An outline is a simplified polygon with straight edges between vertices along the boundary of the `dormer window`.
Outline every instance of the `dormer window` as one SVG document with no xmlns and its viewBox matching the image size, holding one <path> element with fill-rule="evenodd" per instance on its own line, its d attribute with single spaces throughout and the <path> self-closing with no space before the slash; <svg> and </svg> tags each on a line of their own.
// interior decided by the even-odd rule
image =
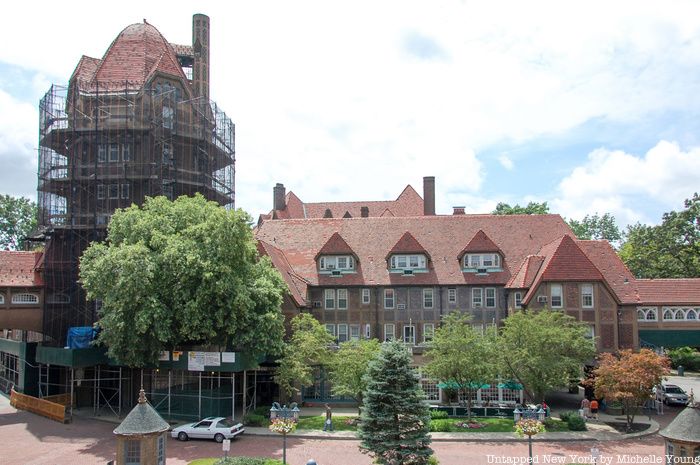
<svg viewBox="0 0 700 465">
<path fill-rule="evenodd" d="M 390 261 L 390 269 L 393 271 L 416 270 L 427 270 L 427 260 L 425 255 L 421 254 L 396 254 L 391 256 Z"/>
<path fill-rule="evenodd" d="M 497 253 L 469 253 L 464 255 L 463 262 L 463 267 L 466 269 L 493 271 L 501 271 L 501 256 Z"/>
<path fill-rule="evenodd" d="M 353 255 L 334 255 L 330 256 L 321 256 L 319 259 L 319 267 L 320 271 L 325 271 L 329 272 L 338 271 L 353 271 L 355 268 L 355 261 Z"/>
</svg>

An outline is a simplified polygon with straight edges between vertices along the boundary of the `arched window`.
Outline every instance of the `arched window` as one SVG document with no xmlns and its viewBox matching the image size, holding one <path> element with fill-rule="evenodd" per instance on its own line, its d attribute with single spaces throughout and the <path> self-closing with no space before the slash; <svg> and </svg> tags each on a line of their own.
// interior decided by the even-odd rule
<svg viewBox="0 0 700 465">
<path fill-rule="evenodd" d="M 650 308 L 652 309 L 648 309 L 646 315 L 646 320 L 651 321 L 656 321 L 657 319 L 657 312 L 656 308 Z"/>
<path fill-rule="evenodd" d="M 12 297 L 12 304 L 38 304 L 39 300 L 37 294 L 27 293 L 23 293 L 19 294 L 14 294 Z"/>
<path fill-rule="evenodd" d="M 685 313 L 682 309 L 678 309 L 675 313 L 675 320 L 684 320 L 685 318 Z"/>
<path fill-rule="evenodd" d="M 693 309 L 688 309 L 686 313 L 686 319 L 689 320 L 697 320 L 697 314 L 695 310 Z"/>
<path fill-rule="evenodd" d="M 642 321 L 646 319 L 646 312 L 642 309 L 638 309 L 638 321 Z"/>
<path fill-rule="evenodd" d="M 664 311 L 663 318 L 665 320 L 673 320 L 674 318 L 673 312 L 669 309 L 665 309 Z"/>
</svg>

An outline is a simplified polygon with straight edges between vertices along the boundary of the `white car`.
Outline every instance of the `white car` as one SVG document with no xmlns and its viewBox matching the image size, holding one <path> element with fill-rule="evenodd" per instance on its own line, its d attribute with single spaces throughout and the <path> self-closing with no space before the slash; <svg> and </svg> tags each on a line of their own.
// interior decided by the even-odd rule
<svg viewBox="0 0 700 465">
<path fill-rule="evenodd" d="M 200 421 L 183 425 L 173 429 L 170 436 L 181 441 L 186 441 L 190 438 L 196 438 L 213 439 L 220 444 L 225 439 L 232 439 L 245 431 L 241 423 L 234 424 L 233 421 L 223 417 L 209 417 Z"/>
<path fill-rule="evenodd" d="M 662 384 L 656 388 L 656 392 L 657 400 L 662 401 L 664 404 L 669 405 L 674 404 L 687 405 L 689 400 L 688 396 L 685 391 L 676 385 L 668 384 Z"/>
</svg>

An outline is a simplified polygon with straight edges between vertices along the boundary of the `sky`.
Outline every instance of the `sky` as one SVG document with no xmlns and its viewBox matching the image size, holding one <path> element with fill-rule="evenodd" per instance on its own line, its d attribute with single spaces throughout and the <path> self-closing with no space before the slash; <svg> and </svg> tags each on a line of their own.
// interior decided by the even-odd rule
<svg viewBox="0 0 700 465">
<path fill-rule="evenodd" d="M 436 212 L 450 214 L 453 206 L 465 206 L 468 213 L 490 212 L 499 203 L 548 202 L 551 211 L 576 220 L 587 214 L 612 212 L 621 227 L 639 222 L 655 225 L 666 211 L 683 209 L 683 201 L 700 189 L 700 1 L 588 1 L 351 1 L 206 1 L 192 2 L 123 0 L 105 10 L 101 2 L 11 2 L 3 6 L 5 21 L 0 29 L 0 144 L 0 193 L 36 198 L 38 103 L 53 83 L 66 84 L 82 54 L 100 58 L 124 26 L 148 19 L 171 43 L 191 43 L 191 14 L 204 13 L 211 17 L 211 96 L 236 124 L 236 205 L 254 216 L 272 209 L 272 187 L 280 181 L 305 202 L 395 199 L 408 183 L 422 195 L 422 176 L 436 176 Z"/>
</svg>

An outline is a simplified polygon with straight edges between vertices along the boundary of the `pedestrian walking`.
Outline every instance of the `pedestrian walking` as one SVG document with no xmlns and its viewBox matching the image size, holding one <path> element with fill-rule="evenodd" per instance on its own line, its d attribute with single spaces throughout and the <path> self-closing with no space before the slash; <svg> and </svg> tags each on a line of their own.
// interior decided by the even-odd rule
<svg viewBox="0 0 700 465">
<path fill-rule="evenodd" d="M 590 411 L 594 419 L 598 420 L 598 414 L 599 404 L 597 400 L 593 399 L 590 403 Z"/>
<path fill-rule="evenodd" d="M 326 413 L 326 419 L 325 419 L 323 431 L 333 431 L 332 416 L 332 410 L 330 406 L 326 402 L 325 406 L 326 410 L 325 415 Z"/>
<path fill-rule="evenodd" d="M 584 397 L 581 403 L 581 406 L 582 416 L 585 420 L 586 419 L 590 416 L 590 402 L 588 398 Z"/>
</svg>

